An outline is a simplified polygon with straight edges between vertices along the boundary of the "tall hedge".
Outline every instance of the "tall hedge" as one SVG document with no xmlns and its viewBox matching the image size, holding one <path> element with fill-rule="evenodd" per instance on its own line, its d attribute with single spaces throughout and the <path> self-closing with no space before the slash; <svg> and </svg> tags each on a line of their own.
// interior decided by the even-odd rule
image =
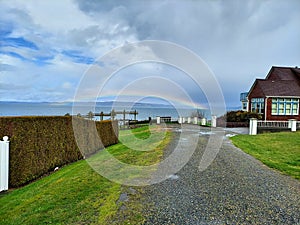
<svg viewBox="0 0 300 225">
<path fill-rule="evenodd" d="M 118 126 L 117 121 L 106 121 L 96 122 L 87 120 L 80 118 L 73 118 L 69 116 L 39 116 L 35 117 L 0 117 L 0 139 L 4 136 L 9 136 L 10 144 L 10 160 L 9 183 L 10 187 L 17 187 L 25 184 L 47 173 L 57 167 L 76 161 L 97 151 L 105 146 L 109 146 L 118 142 Z M 73 127 L 77 129 L 74 136 Z M 91 132 L 93 128 L 96 132 Z"/>
</svg>

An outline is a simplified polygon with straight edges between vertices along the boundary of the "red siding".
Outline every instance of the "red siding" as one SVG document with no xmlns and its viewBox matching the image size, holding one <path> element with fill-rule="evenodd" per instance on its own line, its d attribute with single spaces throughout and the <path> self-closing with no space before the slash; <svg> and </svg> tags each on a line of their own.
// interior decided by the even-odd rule
<svg viewBox="0 0 300 225">
<path fill-rule="evenodd" d="M 263 98 L 265 97 L 263 91 L 256 82 L 254 85 L 254 86 L 248 96 L 248 99 L 255 98 Z"/>
<path fill-rule="evenodd" d="M 251 91 L 248 96 L 248 111 L 250 112 L 252 107 L 251 100 L 253 98 L 263 98 L 265 97 L 263 92 L 255 80 L 255 83 L 251 90 Z"/>
</svg>

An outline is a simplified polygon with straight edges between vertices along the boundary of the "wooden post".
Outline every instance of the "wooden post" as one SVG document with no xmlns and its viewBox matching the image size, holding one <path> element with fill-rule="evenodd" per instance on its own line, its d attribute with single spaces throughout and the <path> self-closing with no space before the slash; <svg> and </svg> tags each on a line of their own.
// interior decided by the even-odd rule
<svg viewBox="0 0 300 225">
<path fill-rule="evenodd" d="M 116 114 L 114 110 L 115 109 L 112 109 L 111 114 L 111 120 L 114 120 L 115 114 Z"/>
<path fill-rule="evenodd" d="M 125 117 L 126 113 L 125 108 L 123 111 L 123 125 L 125 129 L 125 123 L 126 115 Z"/>
<path fill-rule="evenodd" d="M 137 113 L 136 109 L 134 112 L 134 120 L 136 120 Z"/>
</svg>

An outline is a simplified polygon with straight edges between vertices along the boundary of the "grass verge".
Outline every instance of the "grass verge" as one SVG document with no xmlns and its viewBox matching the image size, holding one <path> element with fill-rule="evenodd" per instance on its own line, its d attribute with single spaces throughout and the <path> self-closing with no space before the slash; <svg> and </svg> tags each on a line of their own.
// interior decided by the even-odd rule
<svg viewBox="0 0 300 225">
<path fill-rule="evenodd" d="M 118 201 L 124 189 L 128 188 L 112 182 L 96 173 L 88 164 L 86 161 L 82 160 L 62 168 L 56 172 L 50 175 L 21 188 L 13 190 L 0 194 L 0 224 L 8 225 L 27 224 L 110 224 L 118 214 L 123 203 Z M 163 150 L 171 138 L 171 134 L 167 132 L 165 134 L 154 126 L 150 127 L 147 126 L 129 131 L 120 131 L 120 137 L 121 143 L 106 148 L 110 153 L 123 162 L 144 165 L 153 164 L 159 161 L 163 154 Z M 128 201 L 128 208 L 122 212 L 123 217 L 114 223 L 116 224 L 139 224 L 143 219 L 138 205 L 131 205 Z M 155 147 L 149 151 L 142 152 L 134 150 L 124 144 L 126 140 L 130 142 L 130 139 L 134 139 L 136 148 L 144 148 L 145 142 L 151 142 Z M 101 151 L 92 157 L 101 157 Z M 138 192 L 134 197 L 138 199 Z M 133 132 L 134 136 L 129 134 Z M 131 192 L 136 191 L 132 189 Z"/>
<path fill-rule="evenodd" d="M 238 135 L 231 138 L 234 145 L 263 162 L 266 165 L 270 167 L 278 170 L 287 175 L 289 175 L 297 179 L 300 179 L 300 132 L 282 132 L 278 133 L 267 133 L 254 136 L 246 135 Z"/>
</svg>

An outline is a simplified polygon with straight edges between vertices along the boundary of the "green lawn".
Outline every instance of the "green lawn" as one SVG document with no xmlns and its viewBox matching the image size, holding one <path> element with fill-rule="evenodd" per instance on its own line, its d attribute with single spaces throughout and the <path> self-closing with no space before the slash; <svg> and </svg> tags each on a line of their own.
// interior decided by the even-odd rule
<svg viewBox="0 0 300 225">
<path fill-rule="evenodd" d="M 124 188 L 120 184 L 114 183 L 101 176 L 93 170 L 84 159 L 62 168 L 56 172 L 50 175 L 21 188 L 9 191 L 4 193 L 0 193 L 0 224 L 7 225 L 11 224 L 15 225 L 20 224 L 106 224 L 111 223 L 116 215 L 121 204 L 117 202 Z M 121 143 L 107 148 L 108 151 L 121 161 L 141 165 L 149 165 L 159 161 L 163 154 L 163 150 L 170 140 L 172 135 L 168 132 L 164 133 L 154 126 L 146 126 L 130 131 L 120 131 L 120 139 L 124 144 L 132 138 L 135 142 L 135 148 L 144 148 L 145 141 L 150 143 L 148 144 L 156 147 L 150 151 L 135 151 Z M 126 223 L 131 224 L 137 224 L 144 220 L 137 206 L 130 206 L 134 216 L 126 219 Z M 101 158 L 102 151 L 91 157 L 95 158 Z M 134 135 L 129 135 L 132 131 Z M 125 223 L 124 221 L 119 223 Z"/>
<path fill-rule="evenodd" d="M 235 145 L 247 153 L 253 156 L 261 161 L 266 165 L 270 167 L 278 170 L 285 174 L 289 175 L 297 179 L 300 179 L 300 131 L 296 132 L 290 132 L 270 133 L 260 134 L 255 136 L 245 135 L 238 135 L 231 138 L 234 145 Z"/>
</svg>

